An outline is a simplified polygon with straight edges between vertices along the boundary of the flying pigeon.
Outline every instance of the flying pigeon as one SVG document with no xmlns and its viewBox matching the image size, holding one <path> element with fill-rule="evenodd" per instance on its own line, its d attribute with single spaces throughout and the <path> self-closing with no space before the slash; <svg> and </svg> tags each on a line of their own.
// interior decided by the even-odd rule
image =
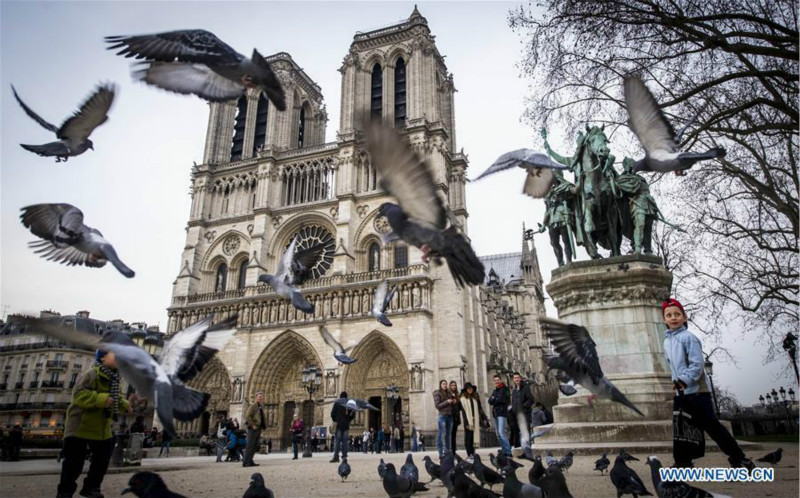
<svg viewBox="0 0 800 498">
<path fill-rule="evenodd" d="M 27 206 L 21 209 L 22 213 L 20 217 L 23 225 L 42 240 L 30 242 L 29 247 L 44 258 L 71 266 L 80 265 L 91 267 L 103 267 L 109 260 L 116 267 L 118 271 L 128 278 L 134 277 L 135 273 L 120 261 L 113 246 L 104 238 L 99 230 L 89 227 L 83 223 L 83 214 L 81 210 L 69 204 L 40 204 Z"/>
<path fill-rule="evenodd" d="M 366 131 L 366 145 L 372 162 L 381 174 L 380 186 L 390 195 L 396 198 L 399 204 L 384 203 L 379 207 L 378 216 L 386 216 L 392 231 L 384 237 L 384 241 L 401 239 L 411 245 L 420 248 L 423 253 L 423 260 L 444 258 L 457 285 L 481 285 L 485 276 L 483 264 L 477 257 L 469 242 L 454 223 L 448 226 L 448 216 L 446 207 L 437 193 L 431 166 L 413 150 L 395 130 L 377 125 L 369 125 Z"/>
<path fill-rule="evenodd" d="M 140 397 L 154 400 L 156 411 L 165 431 L 172 436 L 176 436 L 173 420 L 188 421 L 195 419 L 205 411 L 210 395 L 190 388 L 186 384 L 199 373 L 218 351 L 222 349 L 235 332 L 238 315 L 234 315 L 212 326 L 213 314 L 194 324 L 171 336 L 164 348 L 159 362 L 138 345 L 124 332 L 113 330 L 108 331 L 102 336 L 58 325 L 48 320 L 29 318 L 24 319 L 30 330 L 70 344 L 114 353 L 117 367 L 122 377 L 126 379 Z"/>
<path fill-rule="evenodd" d="M 274 498 L 273 492 L 268 488 L 266 488 L 264 478 L 261 473 L 252 473 L 250 483 L 242 498 Z"/>
<path fill-rule="evenodd" d="M 295 271 L 304 267 L 309 268 L 314 265 L 309 265 L 296 260 L 299 253 L 295 252 L 298 240 L 296 237 L 289 246 L 282 257 L 278 262 L 278 266 L 274 275 L 265 274 L 258 277 L 258 282 L 262 282 L 270 285 L 277 294 L 286 300 L 290 301 L 295 308 L 309 314 L 314 313 L 314 305 L 309 302 L 304 298 L 299 290 L 295 287 L 302 278 Z"/>
<path fill-rule="evenodd" d="M 361 411 L 369 409 L 375 411 L 380 411 L 381 410 L 368 402 L 362 399 L 356 398 L 337 398 L 335 403 L 344 407 L 347 409 L 355 411 Z"/>
<path fill-rule="evenodd" d="M 773 466 L 780 462 L 782 455 L 782 448 L 778 448 L 776 451 L 769 453 L 762 457 L 756 460 L 760 462 L 770 463 Z"/>
<path fill-rule="evenodd" d="M 409 498 L 415 491 L 415 487 L 414 483 L 404 476 L 397 474 L 395 466 L 391 463 L 385 465 L 385 473 L 383 477 L 383 486 L 389 498 Z"/>
<path fill-rule="evenodd" d="M 618 498 L 625 494 L 632 494 L 634 498 L 641 496 L 653 496 L 645 487 L 641 479 L 636 472 L 627 466 L 623 457 L 619 455 L 615 458 L 615 463 L 610 473 L 611 480 L 617 490 L 617 496 Z"/>
<path fill-rule="evenodd" d="M 520 482 L 516 476 L 516 469 L 510 465 L 503 468 L 505 479 L 503 490 L 503 498 L 542 498 L 543 496 L 542 489 L 534 485 Z"/>
<path fill-rule="evenodd" d="M 560 384 L 559 387 L 560 392 L 566 396 L 571 396 L 577 393 L 577 390 L 574 386 L 574 381 L 571 381 L 565 384 Z"/>
<path fill-rule="evenodd" d="M 607 457 L 607 453 L 603 453 L 602 458 L 595 460 L 595 466 L 593 470 L 597 470 L 601 471 L 601 475 L 609 468 L 610 462 Z"/>
<path fill-rule="evenodd" d="M 240 54 L 208 30 L 183 30 L 136 36 L 109 36 L 105 38 L 109 50 L 122 49 L 116 54 L 143 61 L 135 67 L 133 75 L 135 79 L 172 92 L 183 94 L 193 94 L 209 101 L 219 102 L 240 98 L 248 89 L 261 88 L 279 111 L 286 110 L 285 93 L 279 80 L 264 57 L 255 48 L 250 59 Z"/>
<path fill-rule="evenodd" d="M 432 461 L 431 456 L 425 455 L 423 459 L 426 471 L 431 477 L 429 483 L 436 479 L 442 479 L 441 466 Z"/>
<path fill-rule="evenodd" d="M 629 116 L 628 124 L 641 143 L 645 150 L 645 158 L 637 162 L 634 168 L 634 172 L 644 171 L 663 172 L 674 171 L 677 175 L 690 168 L 697 162 L 724 156 L 726 152 L 724 148 L 713 148 L 703 153 L 681 152 L 676 134 L 672 126 L 666 118 L 655 99 L 641 79 L 635 76 L 629 76 L 624 79 L 624 92 L 626 105 Z"/>
<path fill-rule="evenodd" d="M 343 364 L 351 364 L 356 362 L 357 360 L 350 357 L 347 354 L 355 345 L 349 347 L 345 349 L 327 330 L 327 329 L 324 325 L 320 325 L 319 330 L 326 344 L 333 349 L 336 360 Z"/>
<path fill-rule="evenodd" d="M 343 482 L 349 476 L 351 472 L 351 468 L 347 460 L 347 456 L 342 456 L 342 460 L 339 466 L 337 471 Z"/>
<path fill-rule="evenodd" d="M 523 189 L 523 193 L 535 198 L 544 198 L 551 188 L 557 181 L 555 170 L 570 170 L 570 167 L 555 162 L 548 155 L 529 149 L 522 148 L 503 154 L 485 171 L 472 181 L 476 181 L 493 174 L 514 167 L 518 167 L 527 170 L 526 180 Z"/>
<path fill-rule="evenodd" d="M 590 403 L 598 396 L 623 404 L 642 416 L 645 415 L 629 401 L 621 391 L 605 378 L 599 362 L 595 343 L 586 328 L 581 326 L 564 322 L 543 316 L 541 321 L 545 325 L 549 339 L 563 362 L 563 370 L 578 383 L 591 392 Z"/>
<path fill-rule="evenodd" d="M 560 459 L 558 463 L 558 467 L 566 472 L 572 466 L 573 462 L 574 453 L 571 449 L 565 456 Z"/>
<path fill-rule="evenodd" d="M 78 111 L 64 121 L 60 127 L 56 127 L 39 116 L 22 101 L 12 85 L 12 90 L 16 99 L 27 115 L 43 127 L 56 134 L 58 141 L 48 143 L 41 145 L 32 145 L 20 144 L 23 148 L 40 156 L 47 157 L 56 157 L 56 162 L 66 162 L 69 157 L 77 156 L 89 149 L 94 150 L 93 142 L 88 138 L 94 130 L 108 119 L 108 113 L 115 97 L 116 87 L 110 83 L 106 83 L 97 87 L 94 93 L 83 103 Z"/>
<path fill-rule="evenodd" d="M 388 280 L 383 280 L 377 287 L 375 291 L 372 310 L 371 311 L 372 316 L 376 318 L 376 320 L 387 327 L 393 326 L 385 314 L 398 287 L 396 284 L 389 292 Z"/>
<path fill-rule="evenodd" d="M 482 487 L 486 484 L 490 485 L 490 490 L 495 485 L 503 482 L 503 476 L 484 465 L 481 460 L 479 455 L 477 453 L 473 455 L 473 469 L 475 477 L 477 477 L 480 482 Z"/>
<path fill-rule="evenodd" d="M 184 496 L 169 490 L 160 475 L 156 473 L 147 471 L 143 471 L 133 474 L 128 482 L 128 487 L 122 490 L 121 494 L 132 493 L 139 498 L 185 498 Z"/>
<path fill-rule="evenodd" d="M 547 498 L 573 498 L 568 488 L 565 478 L 561 469 L 557 466 L 553 466 L 546 470 L 540 484 L 542 490 Z"/>
<path fill-rule="evenodd" d="M 400 475 L 412 482 L 414 491 L 426 491 L 429 489 L 424 484 L 419 482 L 419 471 L 413 460 L 413 453 L 408 453 L 406 460 L 400 471 Z"/>
<path fill-rule="evenodd" d="M 623 458 L 626 462 L 631 461 L 640 461 L 639 459 L 627 453 L 627 452 L 624 448 L 620 450 L 619 455 L 623 457 Z"/>
<path fill-rule="evenodd" d="M 660 471 L 662 464 L 656 456 L 651 456 L 647 458 L 646 464 L 651 467 L 651 474 L 654 487 L 659 498 L 731 498 L 724 495 L 714 494 L 693 486 L 681 481 L 673 481 L 665 482 L 661 480 Z"/>
</svg>

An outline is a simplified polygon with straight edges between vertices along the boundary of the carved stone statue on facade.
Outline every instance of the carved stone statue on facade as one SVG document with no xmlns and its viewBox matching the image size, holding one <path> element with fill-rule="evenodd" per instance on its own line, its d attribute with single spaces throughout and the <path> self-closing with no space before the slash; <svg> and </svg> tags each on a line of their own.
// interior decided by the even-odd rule
<svg viewBox="0 0 800 498">
<path fill-rule="evenodd" d="M 424 390 L 423 381 L 423 374 L 421 365 L 415 364 L 411 370 L 411 391 L 420 391 Z"/>
</svg>

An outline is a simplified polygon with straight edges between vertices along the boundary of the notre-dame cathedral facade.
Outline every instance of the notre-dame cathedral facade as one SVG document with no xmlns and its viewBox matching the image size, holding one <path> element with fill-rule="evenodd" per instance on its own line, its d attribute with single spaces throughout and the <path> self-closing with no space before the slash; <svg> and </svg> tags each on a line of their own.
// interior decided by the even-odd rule
<svg viewBox="0 0 800 498">
<path fill-rule="evenodd" d="M 473 382 L 484 400 L 493 387 L 491 376 L 519 371 L 535 381 L 543 379 L 545 342 L 537 319 L 544 311 L 542 281 L 532 237 L 509 234 L 523 245 L 520 253 L 482 257 L 488 274 L 485 286 L 459 289 L 445 266 L 423 264 L 420 250 L 397 242 L 382 246 L 380 236 L 388 230 L 386 219 L 375 217 L 380 204 L 391 199 L 380 189 L 378 176 L 355 130 L 368 115 L 405 131 L 413 147 L 431 162 L 437 187 L 466 231 L 468 213 L 465 192 L 467 157 L 457 151 L 454 116 L 454 83 L 425 20 L 416 9 L 406 21 L 383 29 L 356 34 L 341 67 L 341 118 L 336 142 L 325 143 L 326 113 L 320 88 L 286 52 L 267 57 L 287 92 L 287 110 L 281 113 L 261 94 L 252 92 L 238 101 L 211 104 L 203 163 L 192 170 L 192 205 L 180 270 L 174 284 L 167 331 L 171 334 L 213 312 L 219 319 L 238 312 L 240 326 L 234 338 L 192 384 L 213 394 L 204 417 L 178 426 L 183 433 L 205 432 L 219 411 L 239 419 L 257 391 L 263 391 L 267 408 L 266 436 L 286 444 L 292 413 L 299 412 L 308 426 L 330 426 L 330 405 L 341 391 L 369 400 L 382 411 L 359 414 L 351 431 L 403 424 L 407 435 L 412 421 L 425 432 L 436 432 L 436 411 L 431 393 L 442 379 Z M 296 236 L 301 249 L 320 242 L 327 245 L 323 258 L 313 270 L 314 278 L 300 288 L 316 309 L 312 315 L 299 312 L 256 279 L 262 274 L 274 272 L 278 258 Z M 369 315 L 374 289 L 384 278 L 399 287 L 388 313 L 394 327 L 384 327 Z M 322 322 L 344 346 L 357 345 L 350 353 L 357 363 L 339 365 L 317 331 Z M 301 371 L 316 366 L 319 388 L 311 393 L 301 385 Z"/>
</svg>

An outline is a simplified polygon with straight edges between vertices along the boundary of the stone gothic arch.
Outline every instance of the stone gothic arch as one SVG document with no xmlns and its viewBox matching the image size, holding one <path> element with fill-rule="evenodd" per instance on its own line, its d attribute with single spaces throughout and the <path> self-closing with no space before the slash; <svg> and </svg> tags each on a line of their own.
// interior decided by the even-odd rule
<svg viewBox="0 0 800 498">
<path fill-rule="evenodd" d="M 210 398 L 205 412 L 195 419 L 187 422 L 177 422 L 176 427 L 177 432 L 185 436 L 195 434 L 208 434 L 213 428 L 218 413 L 228 414 L 231 398 L 231 379 L 225 366 L 218 358 L 213 358 L 204 368 L 202 372 L 188 383 L 189 387 L 209 394 Z"/>
</svg>

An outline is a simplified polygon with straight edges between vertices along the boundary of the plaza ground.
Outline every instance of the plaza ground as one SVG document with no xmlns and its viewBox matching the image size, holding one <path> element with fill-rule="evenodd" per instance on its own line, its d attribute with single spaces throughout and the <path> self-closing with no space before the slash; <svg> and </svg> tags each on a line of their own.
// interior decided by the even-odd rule
<svg viewBox="0 0 800 498">
<path fill-rule="evenodd" d="M 356 453 L 349 455 L 353 474 L 342 484 L 337 474 L 337 464 L 329 463 L 331 453 L 317 453 L 311 458 L 292 460 L 290 454 L 255 455 L 259 467 L 245 468 L 235 463 L 214 463 L 215 457 L 178 457 L 145 459 L 141 468 L 112 468 L 104 481 L 103 492 L 106 497 L 117 497 L 125 486 L 131 474 L 139 470 L 158 471 L 170 488 L 190 498 L 241 497 L 248 485 L 250 476 L 254 471 L 262 473 L 276 497 L 386 497 L 377 473 L 379 455 Z M 703 489 L 736 497 L 759 497 L 796 498 L 798 494 L 798 443 L 765 443 L 757 450 L 753 450 L 749 456 L 757 458 L 781 446 L 784 450 L 783 457 L 775 472 L 775 483 L 703 483 L 698 485 Z M 0 463 L 0 483 L 3 497 L 55 497 L 60 468 L 54 459 Z M 616 492 L 607 474 L 602 476 L 592 469 L 599 454 L 585 454 L 581 448 L 566 476 L 570 492 L 576 497 L 616 498 Z M 649 491 L 654 492 L 648 466 L 644 464 L 648 452 L 632 450 L 632 454 L 642 460 L 629 465 L 642 477 Z M 727 467 L 726 456 L 714 451 L 695 463 L 699 467 Z M 424 497 L 445 497 L 446 491 L 437 480 L 428 491 L 414 495 Z M 427 454 L 436 460 L 435 452 L 420 452 L 413 455 L 422 476 L 427 476 L 422 459 Z M 383 459 L 400 467 L 406 454 L 382 454 Z M 525 467 L 516 473 L 526 483 L 530 463 L 523 461 Z M 656 451 L 657 456 L 666 464 L 671 463 L 671 456 Z M 487 465 L 490 449 L 482 449 L 478 451 Z M 565 451 L 559 450 L 553 453 L 560 457 Z"/>
</svg>

